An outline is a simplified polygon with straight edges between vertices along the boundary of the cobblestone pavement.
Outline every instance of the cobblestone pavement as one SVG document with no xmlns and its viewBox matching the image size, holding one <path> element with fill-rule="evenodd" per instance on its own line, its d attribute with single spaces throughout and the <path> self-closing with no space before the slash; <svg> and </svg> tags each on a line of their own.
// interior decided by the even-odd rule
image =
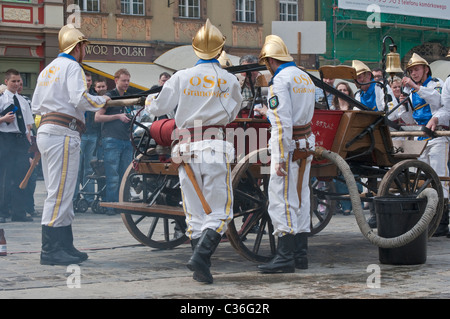
<svg viewBox="0 0 450 319">
<path fill-rule="evenodd" d="M 76 270 L 65 266 L 43 266 L 39 264 L 41 237 L 40 217 L 35 218 L 33 222 L 8 222 L 0 225 L 6 232 L 8 255 L 0 258 L 0 298 L 90 299 L 113 298 L 132 299 L 155 298 L 180 299 L 193 298 L 231 299 L 272 298 L 280 299 L 301 298 L 378 298 L 424 298 L 441 299 L 450 297 L 450 238 L 429 238 L 427 246 L 427 260 L 425 264 L 401 266 L 379 264 L 378 248 L 367 241 L 361 234 L 353 216 L 335 215 L 324 230 L 309 240 L 309 269 L 290 274 L 264 275 L 257 272 L 256 264 L 243 258 L 226 241 L 220 244 L 212 260 L 212 271 L 215 282 L 211 285 L 203 285 L 192 280 L 192 273 L 184 266 L 191 253 L 190 244 L 183 244 L 171 250 L 157 250 L 138 244 L 125 227 L 119 215 L 111 216 L 94 214 L 90 210 L 83 214 L 77 214 L 73 226 L 76 247 L 90 255 Z M 45 192 L 42 181 L 38 181 L 36 196 L 37 211 L 41 210 Z M 78 275 L 79 281 L 73 279 Z"/>
</svg>

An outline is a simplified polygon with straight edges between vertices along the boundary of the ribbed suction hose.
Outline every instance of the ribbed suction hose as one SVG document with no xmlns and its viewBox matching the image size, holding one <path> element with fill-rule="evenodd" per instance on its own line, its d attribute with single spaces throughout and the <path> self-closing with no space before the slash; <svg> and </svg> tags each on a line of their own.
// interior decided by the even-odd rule
<svg viewBox="0 0 450 319">
<path fill-rule="evenodd" d="M 328 160 L 335 164 L 342 173 L 349 191 L 352 206 L 358 226 L 365 237 L 373 244 L 382 248 L 395 248 L 403 246 L 411 242 L 423 233 L 428 227 L 428 226 L 435 214 L 438 203 L 438 196 L 437 191 L 431 188 L 424 189 L 416 198 L 427 198 L 427 203 L 424 214 L 412 229 L 399 236 L 391 238 L 384 238 L 379 236 L 371 229 L 366 220 L 361 205 L 361 200 L 353 174 L 345 160 L 337 154 L 322 148 L 317 147 L 315 156 L 318 158 L 323 158 Z"/>
</svg>

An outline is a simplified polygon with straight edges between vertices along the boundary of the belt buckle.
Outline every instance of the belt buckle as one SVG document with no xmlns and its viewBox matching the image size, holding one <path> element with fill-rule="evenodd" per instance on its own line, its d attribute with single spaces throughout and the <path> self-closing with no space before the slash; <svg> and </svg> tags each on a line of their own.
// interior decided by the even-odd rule
<svg viewBox="0 0 450 319">
<path fill-rule="evenodd" d="M 72 119 L 72 121 L 70 122 L 68 126 L 71 130 L 76 131 L 77 129 L 77 124 L 76 119 Z"/>
</svg>

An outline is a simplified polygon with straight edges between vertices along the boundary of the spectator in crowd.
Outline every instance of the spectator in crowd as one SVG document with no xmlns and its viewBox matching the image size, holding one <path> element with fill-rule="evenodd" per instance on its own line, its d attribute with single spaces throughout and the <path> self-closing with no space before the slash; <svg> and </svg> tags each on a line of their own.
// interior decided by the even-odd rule
<svg viewBox="0 0 450 319">
<path fill-rule="evenodd" d="M 352 110 L 353 106 L 346 101 L 342 99 L 335 96 L 333 100 L 333 105 L 336 110 Z M 347 82 L 341 82 L 336 85 L 336 89 L 341 92 L 353 98 L 354 94 L 350 86 Z M 350 215 L 352 210 L 352 206 L 350 201 L 346 200 L 339 201 L 340 207 L 339 213 L 340 212 L 344 215 Z M 336 187 L 336 191 L 341 194 L 348 194 L 348 189 L 346 183 L 336 179 L 334 180 Z M 359 191 L 362 192 L 362 186 L 359 182 L 357 185 Z"/>
<path fill-rule="evenodd" d="M 257 76 L 261 73 L 258 71 L 254 71 L 250 72 L 246 72 L 240 74 L 244 79 L 241 86 L 241 93 L 244 100 L 242 106 L 242 108 L 249 106 L 248 104 L 253 100 L 254 94 L 254 86 Z M 258 58 L 253 55 L 245 55 L 240 58 L 239 65 L 245 65 L 258 63 Z"/>
<path fill-rule="evenodd" d="M 130 110 L 126 106 L 121 107 L 115 107 L 104 109 L 100 109 L 95 115 L 95 121 L 103 123 L 101 131 L 104 166 L 106 178 L 106 202 L 117 202 L 119 198 L 119 189 L 121 181 L 126 169 L 133 159 L 133 149 L 130 140 L 131 119 Z M 105 95 L 112 97 L 126 96 L 130 83 L 131 76 L 128 70 L 121 68 L 115 73 L 114 78 L 116 87 Z M 108 208 L 106 212 L 109 215 L 114 215 L 116 211 L 112 208 Z"/>
<path fill-rule="evenodd" d="M 103 96 L 102 95 L 106 94 L 107 90 L 107 82 L 105 78 L 101 77 L 94 82 L 94 85 L 95 95 Z"/>
<path fill-rule="evenodd" d="M 333 108 L 333 103 L 334 95 L 330 94 L 331 93 L 326 92 L 326 101 L 325 98 L 325 93 L 322 88 L 318 87 L 316 87 L 315 96 L 315 101 L 323 106 L 327 106 L 327 102 L 328 100 L 328 105 L 332 110 Z M 324 78 L 323 81 L 324 83 L 330 85 L 328 86 L 334 87 L 334 85 L 335 79 Z"/>
<path fill-rule="evenodd" d="M 84 115 L 85 119 L 86 131 L 81 135 L 80 154 L 80 160 L 77 183 L 73 199 L 75 204 L 79 197 L 80 186 L 84 193 L 85 192 L 84 198 L 90 207 L 94 200 L 95 185 L 91 182 L 87 183 L 88 180 L 86 176 L 94 174 L 90 162 L 96 158 L 94 153 L 97 147 L 97 140 L 100 128 L 100 124 L 94 121 L 95 117 L 95 112 L 91 111 L 86 111 Z M 90 73 L 86 73 L 86 79 L 87 91 L 94 96 L 99 95 L 96 91 L 92 89 L 92 77 Z"/>
<path fill-rule="evenodd" d="M 18 92 L 20 85 L 21 77 L 19 72 L 14 69 L 8 69 L 5 74 L 5 79 L 6 89 L 0 97 L 0 201 L 0 222 L 4 223 L 9 215 L 8 207 L 11 207 L 11 221 L 32 221 L 32 217 L 27 217 L 25 203 L 26 191 L 19 188 L 20 184 L 27 172 L 30 165 L 28 152 L 31 142 L 31 127 L 34 122 L 29 104 Z"/>
<path fill-rule="evenodd" d="M 351 105 L 346 101 L 342 99 L 337 96 L 333 96 L 333 108 L 336 110 L 349 110 L 353 109 L 353 106 Z M 348 95 L 353 98 L 354 96 L 353 90 L 351 89 L 350 85 L 346 82 L 340 82 L 336 87 L 337 90 L 344 93 L 344 94 Z"/>
<path fill-rule="evenodd" d="M 383 80 L 383 70 L 380 68 L 376 68 L 372 70 L 373 80 L 378 82 L 382 82 Z"/>
<path fill-rule="evenodd" d="M 401 100 L 402 86 L 402 79 L 398 77 L 394 77 L 393 79 L 390 79 L 389 84 L 392 90 L 394 99 L 393 101 L 394 103 L 392 104 L 397 105 L 402 99 Z"/>
<path fill-rule="evenodd" d="M 159 77 L 158 84 L 151 87 L 151 89 L 156 89 L 154 88 L 162 87 L 165 83 L 165 82 L 171 78 L 171 75 L 167 72 L 162 72 Z"/>
</svg>

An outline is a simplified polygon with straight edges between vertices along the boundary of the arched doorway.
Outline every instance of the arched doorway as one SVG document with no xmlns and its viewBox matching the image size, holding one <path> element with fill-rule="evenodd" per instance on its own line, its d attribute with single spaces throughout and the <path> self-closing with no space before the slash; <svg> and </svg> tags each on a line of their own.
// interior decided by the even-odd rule
<svg viewBox="0 0 450 319">
<path fill-rule="evenodd" d="M 426 60 L 429 63 L 439 60 L 445 60 L 448 53 L 448 48 L 444 46 L 438 42 L 428 42 L 413 48 L 404 56 L 402 61 L 402 65 L 406 66 L 413 53 L 416 53 Z"/>
</svg>

